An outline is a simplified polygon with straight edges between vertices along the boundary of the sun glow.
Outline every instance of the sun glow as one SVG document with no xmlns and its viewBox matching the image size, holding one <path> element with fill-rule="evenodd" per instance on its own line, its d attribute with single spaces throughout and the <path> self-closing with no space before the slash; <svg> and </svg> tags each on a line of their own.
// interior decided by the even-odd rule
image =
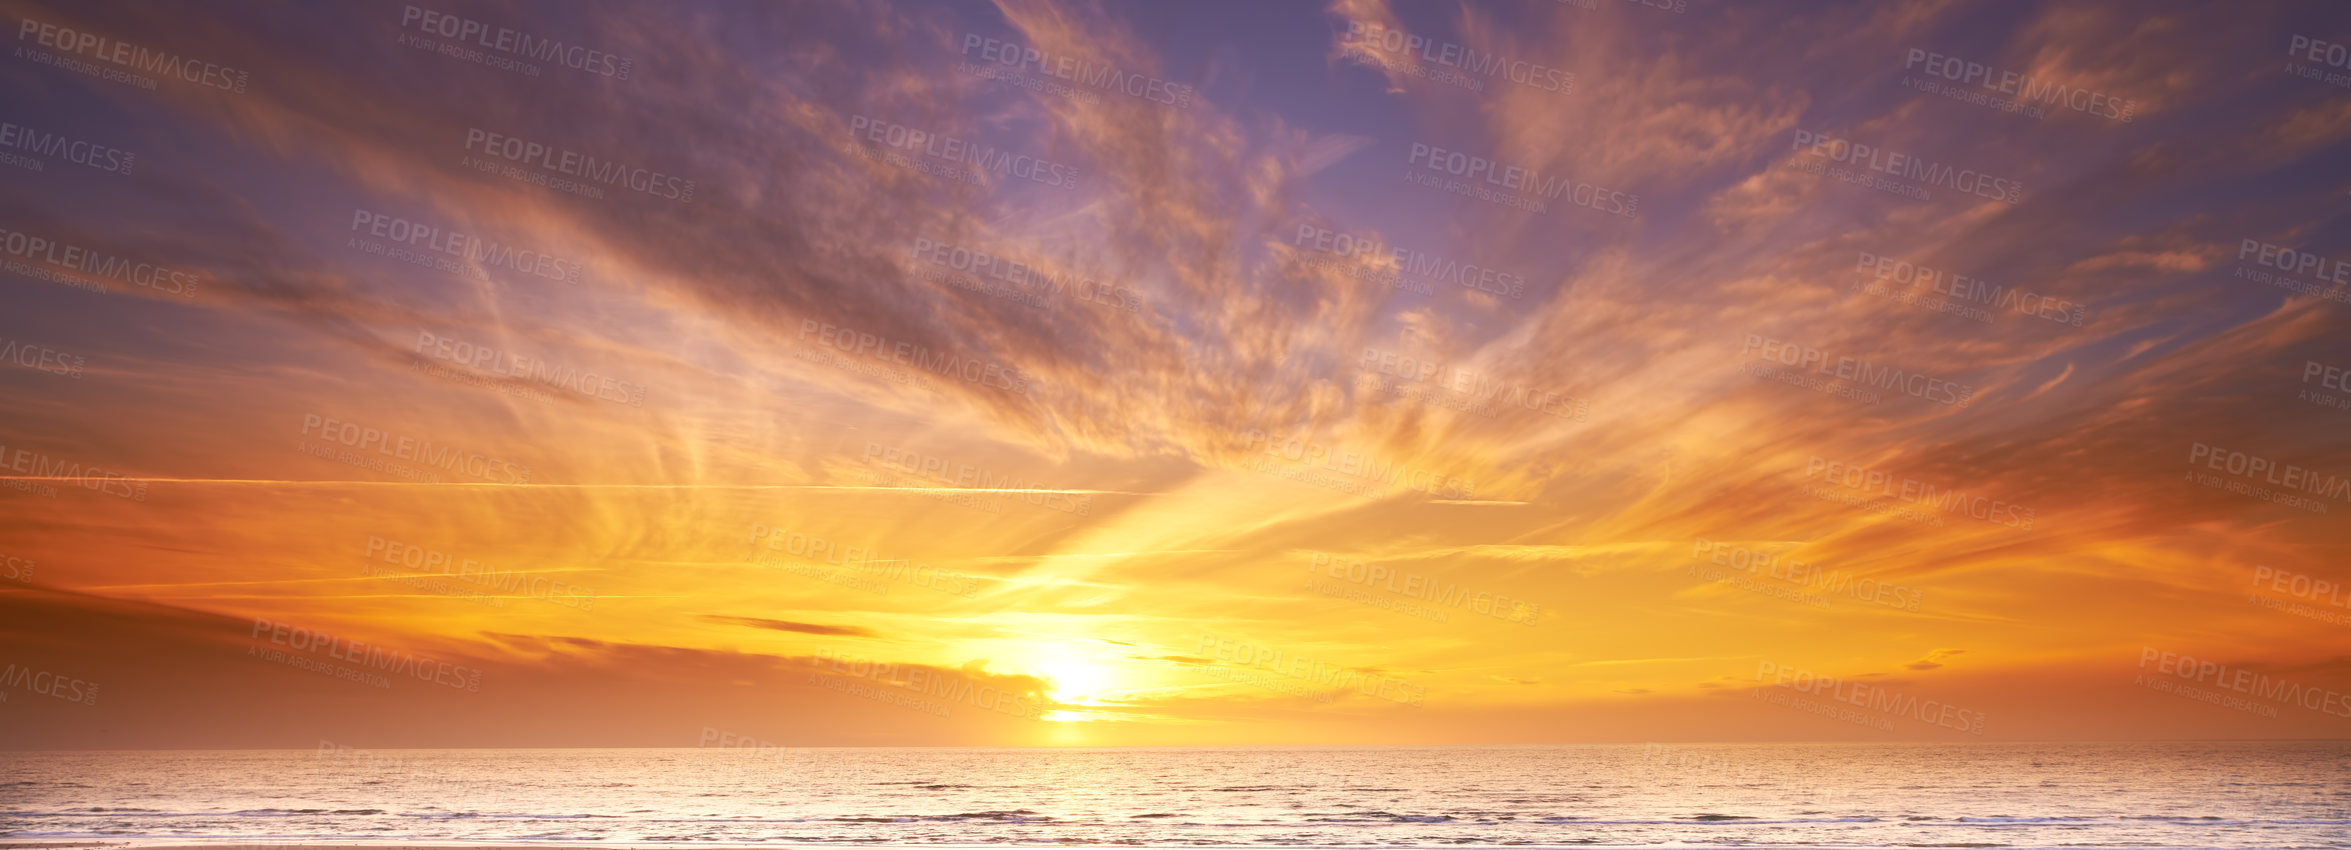
<svg viewBox="0 0 2351 850">
<path fill-rule="evenodd" d="M 1098 711 L 1087 711 L 1078 707 L 1107 707 L 1115 704 L 1111 698 L 1120 690 L 1117 672 L 1103 660 L 1083 656 L 1074 647 L 1058 646 L 1044 650 L 1028 667 L 1035 675 L 1046 681 L 1045 696 L 1059 708 L 1044 713 L 1042 719 L 1055 722 L 1076 722 L 1100 719 Z"/>
<path fill-rule="evenodd" d="M 1112 677 L 1110 671 L 1100 665 L 1083 661 L 1058 660 L 1043 665 L 1040 674 L 1050 683 L 1046 695 L 1058 703 L 1077 705 L 1104 705 L 1099 696 L 1111 685 Z"/>
</svg>

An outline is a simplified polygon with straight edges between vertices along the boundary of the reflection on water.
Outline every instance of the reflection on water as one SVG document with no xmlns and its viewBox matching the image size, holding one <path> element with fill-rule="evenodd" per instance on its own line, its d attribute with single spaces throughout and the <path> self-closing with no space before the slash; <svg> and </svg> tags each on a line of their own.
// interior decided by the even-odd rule
<svg viewBox="0 0 2351 850">
<path fill-rule="evenodd" d="M 246 841 L 378 839 L 384 840 L 789 843 L 1420 845 L 1749 845 L 2101 847 L 2351 847 L 2351 743 L 2061 744 L 2057 745 L 1630 745 L 1490 748 L 728 749 L 207 751 L 0 754 L 0 834 L 17 839 L 85 837 Z"/>
</svg>

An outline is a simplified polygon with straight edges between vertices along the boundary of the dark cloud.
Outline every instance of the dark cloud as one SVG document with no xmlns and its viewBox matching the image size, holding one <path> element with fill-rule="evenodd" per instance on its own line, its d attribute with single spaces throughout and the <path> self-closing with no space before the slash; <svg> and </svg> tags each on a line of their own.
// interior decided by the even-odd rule
<svg viewBox="0 0 2351 850">
<path fill-rule="evenodd" d="M 879 637 L 872 630 L 859 627 L 795 622 L 761 618 L 714 615 L 704 615 L 698 619 L 705 621 L 763 629 L 807 634 L 858 637 Z"/>
</svg>

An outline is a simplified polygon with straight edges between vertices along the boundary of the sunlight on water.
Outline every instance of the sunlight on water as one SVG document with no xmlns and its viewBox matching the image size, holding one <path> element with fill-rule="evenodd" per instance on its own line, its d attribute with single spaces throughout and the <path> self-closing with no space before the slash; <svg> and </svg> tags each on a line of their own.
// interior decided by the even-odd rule
<svg viewBox="0 0 2351 850">
<path fill-rule="evenodd" d="M 0 756 L 0 835 L 15 839 L 388 840 L 753 844 L 871 843 L 1245 845 L 1753 845 L 2093 847 L 2351 847 L 2351 745 L 2334 743 L 2089 745 L 1638 745 L 1478 748 L 355 750 L 17 753 Z"/>
</svg>

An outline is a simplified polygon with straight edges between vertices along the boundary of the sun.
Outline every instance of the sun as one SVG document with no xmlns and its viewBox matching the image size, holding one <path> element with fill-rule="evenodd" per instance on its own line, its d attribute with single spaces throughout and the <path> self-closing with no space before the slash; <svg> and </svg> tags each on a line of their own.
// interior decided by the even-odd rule
<svg viewBox="0 0 2351 850">
<path fill-rule="evenodd" d="M 1057 647 L 1043 652 L 1028 666 L 1033 674 L 1046 681 L 1045 696 L 1063 708 L 1046 712 L 1042 719 L 1054 722 L 1076 722 L 1097 719 L 1095 711 L 1073 710 L 1077 706 L 1106 707 L 1116 704 L 1110 699 L 1116 696 L 1118 689 L 1118 673 L 1107 663 L 1084 655 L 1070 648 Z"/>
<path fill-rule="evenodd" d="M 1100 694 L 1108 688 L 1112 680 L 1111 672 L 1101 665 L 1086 661 L 1067 659 L 1053 659 L 1040 665 L 1038 674 L 1048 681 L 1047 696 L 1058 703 L 1078 705 L 1101 705 Z"/>
</svg>

